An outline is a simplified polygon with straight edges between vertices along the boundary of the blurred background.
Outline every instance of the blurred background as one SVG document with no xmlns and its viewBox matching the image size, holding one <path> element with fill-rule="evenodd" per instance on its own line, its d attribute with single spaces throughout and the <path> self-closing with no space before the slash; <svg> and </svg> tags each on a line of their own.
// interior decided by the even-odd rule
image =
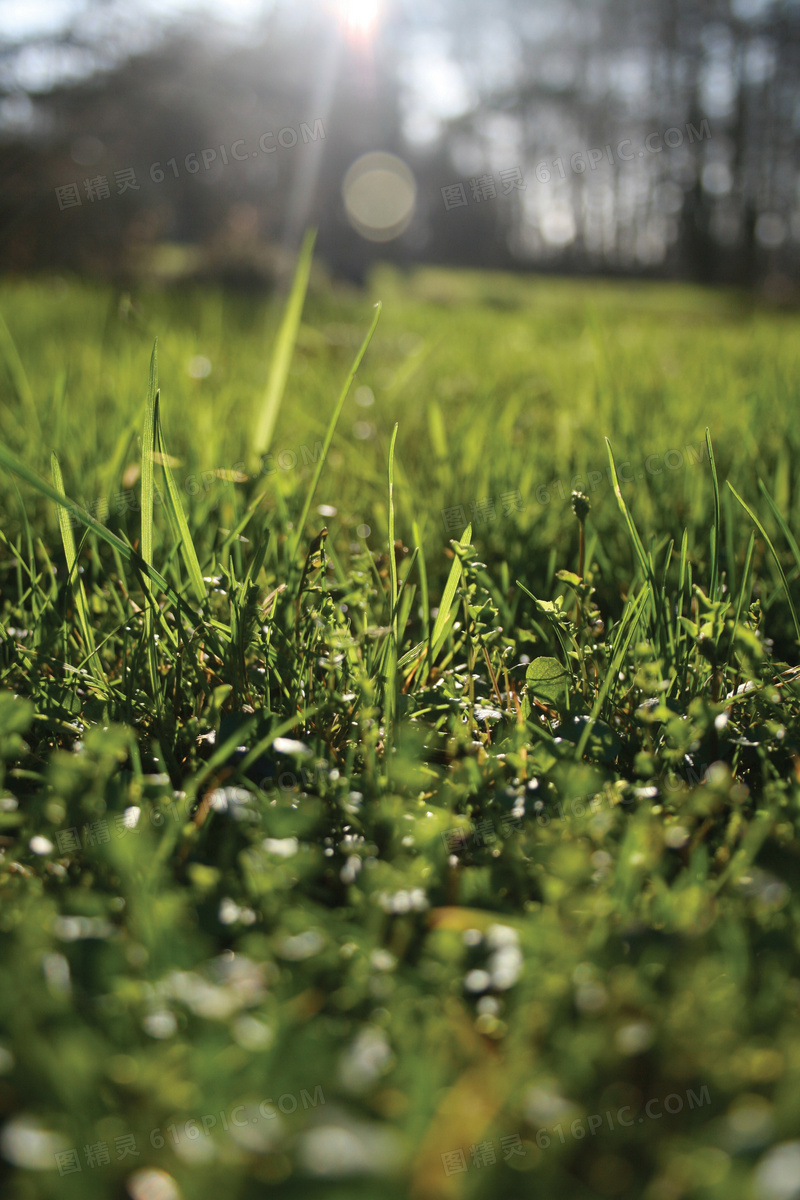
<svg viewBox="0 0 800 1200">
<path fill-rule="evenodd" d="M 335 276 L 361 281 L 375 260 L 594 274 L 640 275 L 752 286 L 779 300 L 795 300 L 800 243 L 800 4 L 795 0 L 496 0 L 229 0 L 223 5 L 164 0 L 1 0 L 0 19 L 0 270 L 72 271 L 109 278 L 209 279 L 256 286 L 271 282 L 293 255 L 306 225 L 319 226 L 318 256 Z"/>
</svg>

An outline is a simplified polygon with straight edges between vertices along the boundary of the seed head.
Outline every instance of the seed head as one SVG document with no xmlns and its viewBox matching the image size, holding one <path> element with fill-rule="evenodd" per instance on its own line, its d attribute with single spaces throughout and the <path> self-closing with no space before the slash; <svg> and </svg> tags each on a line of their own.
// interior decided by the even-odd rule
<svg viewBox="0 0 800 1200">
<path fill-rule="evenodd" d="M 571 503 L 575 514 L 580 523 L 583 524 L 590 510 L 590 504 L 586 495 L 580 491 L 573 491 L 571 495 Z"/>
</svg>

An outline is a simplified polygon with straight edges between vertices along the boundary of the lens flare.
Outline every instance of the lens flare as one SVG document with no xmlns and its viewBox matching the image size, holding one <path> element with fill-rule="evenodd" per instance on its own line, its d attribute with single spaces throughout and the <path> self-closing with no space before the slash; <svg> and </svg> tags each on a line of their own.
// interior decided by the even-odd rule
<svg viewBox="0 0 800 1200">
<path fill-rule="evenodd" d="M 347 171 L 342 184 L 342 193 L 348 218 L 351 224 L 365 239 L 375 242 L 388 242 L 401 235 L 411 222 L 415 209 L 417 185 L 412 171 L 404 161 L 395 155 L 383 152 L 369 152 L 356 160 Z"/>
</svg>

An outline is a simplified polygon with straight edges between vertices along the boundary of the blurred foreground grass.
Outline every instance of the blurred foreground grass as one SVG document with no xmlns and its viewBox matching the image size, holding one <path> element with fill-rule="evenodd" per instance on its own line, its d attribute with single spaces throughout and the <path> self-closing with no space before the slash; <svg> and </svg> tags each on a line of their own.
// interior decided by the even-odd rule
<svg viewBox="0 0 800 1200">
<path fill-rule="evenodd" d="M 31 1198 L 365 1197 L 624 1197 L 792 1200 L 800 1177 L 800 1026 L 797 617 L 799 319 L 754 308 L 740 296 L 691 289 L 381 270 L 366 295 L 312 283 L 270 445 L 257 444 L 280 305 L 204 291 L 126 296 L 64 280 L 0 284 L 1 442 L 0 611 L 0 1108 L 2 1195 Z M 325 454 L 326 429 L 379 297 L 384 309 Z M 72 522 L 19 463 L 61 490 L 110 534 Z M 156 335 L 160 396 L 146 384 Z"/>
</svg>

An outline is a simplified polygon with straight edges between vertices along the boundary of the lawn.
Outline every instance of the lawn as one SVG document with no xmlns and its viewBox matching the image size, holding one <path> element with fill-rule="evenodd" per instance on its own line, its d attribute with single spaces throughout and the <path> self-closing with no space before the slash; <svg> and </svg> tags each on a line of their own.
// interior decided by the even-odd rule
<svg viewBox="0 0 800 1200">
<path fill-rule="evenodd" d="M 0 300 L 0 1190 L 14 1200 L 215 1200 L 557 1198 L 793 1200 L 800 1175 L 800 684 L 798 662 L 800 320 L 739 295 L 684 287 L 380 268 L 364 292 L 332 284 L 304 258 L 291 294 L 270 300 L 198 287 L 128 293 L 69 279 L 4 280 Z"/>
</svg>

